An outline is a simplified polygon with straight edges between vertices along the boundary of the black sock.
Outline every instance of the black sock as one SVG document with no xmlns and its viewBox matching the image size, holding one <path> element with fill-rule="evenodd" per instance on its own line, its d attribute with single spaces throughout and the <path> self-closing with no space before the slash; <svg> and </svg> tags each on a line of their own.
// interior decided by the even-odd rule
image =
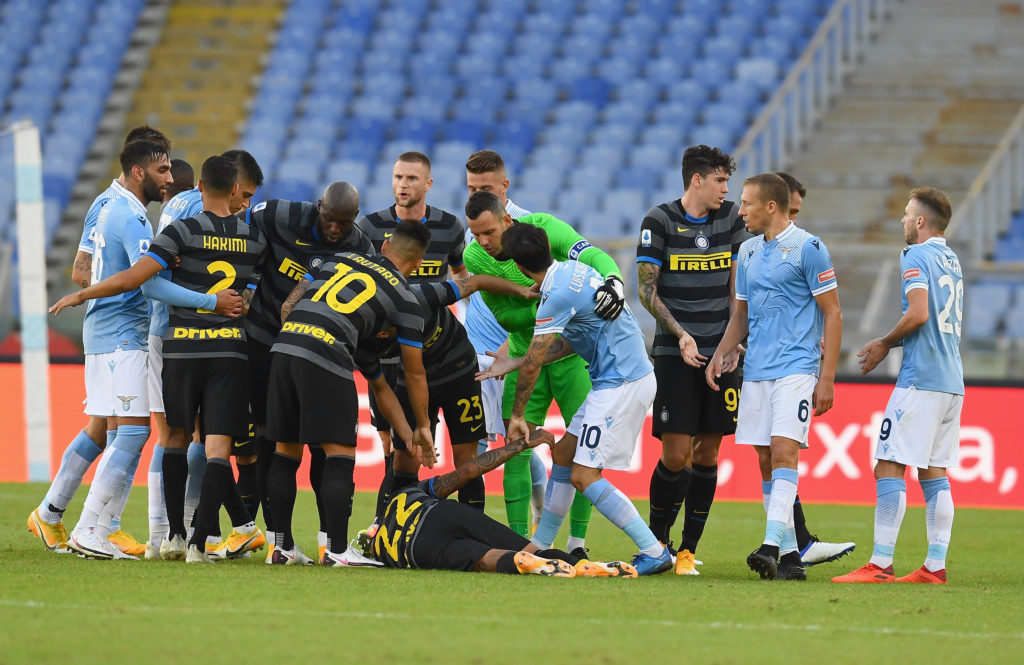
<svg viewBox="0 0 1024 665">
<path fill-rule="evenodd" d="M 678 479 L 677 492 L 677 498 L 673 506 L 668 525 L 668 531 L 670 532 L 676 521 L 678 515 L 683 506 L 688 493 L 692 478 L 691 467 L 685 467 L 681 472 Z"/>
<path fill-rule="evenodd" d="M 798 552 L 792 551 L 782 555 L 781 558 L 780 563 L 787 563 L 791 565 L 803 565 L 800 556 Z"/>
<path fill-rule="evenodd" d="M 200 497 L 193 523 L 193 534 L 188 544 L 197 546 L 201 551 L 205 551 L 206 538 L 213 533 L 219 521 L 219 510 L 225 496 L 229 484 L 235 484 L 229 461 L 216 458 L 208 459 L 201 490 Z"/>
<path fill-rule="evenodd" d="M 257 444 L 258 458 L 257 462 L 258 470 L 258 491 L 263 513 L 263 520 L 268 531 L 274 531 L 272 516 L 269 499 L 269 473 L 273 462 L 276 444 L 262 437 L 257 437 Z"/>
<path fill-rule="evenodd" d="M 485 496 L 485 485 L 483 477 L 481 476 L 470 481 L 458 490 L 458 501 L 471 507 L 481 512 L 484 512 Z"/>
<path fill-rule="evenodd" d="M 250 511 L 241 494 L 231 465 L 230 460 L 218 460 L 226 464 L 228 471 L 227 481 L 225 485 L 223 504 L 228 514 L 231 523 L 233 527 L 241 526 L 253 521 Z"/>
<path fill-rule="evenodd" d="M 375 516 L 375 521 L 379 523 L 382 518 L 390 499 L 393 480 L 393 465 L 394 453 L 386 456 L 384 461 L 385 465 L 384 475 L 381 482 L 377 497 Z"/>
<path fill-rule="evenodd" d="M 186 449 L 165 447 L 162 462 L 163 484 L 163 491 L 169 527 L 168 538 L 172 538 L 176 535 L 186 538 L 187 534 L 184 524 L 184 501 L 188 472 Z"/>
<path fill-rule="evenodd" d="M 326 454 L 322 447 L 318 446 L 311 446 L 310 454 L 309 480 L 315 496 L 319 522 L 319 531 L 326 532 L 327 527 L 326 510 L 321 490 Z"/>
<path fill-rule="evenodd" d="M 650 517 L 649 524 L 652 532 L 662 542 L 668 543 L 671 525 L 674 521 L 674 512 L 678 512 L 682 496 L 678 495 L 679 478 L 685 471 L 672 472 L 659 460 L 651 476 L 649 493 L 650 499 Z"/>
<path fill-rule="evenodd" d="M 696 552 L 697 545 L 701 537 L 713 502 L 717 484 L 717 465 L 707 466 L 692 464 L 691 478 L 686 498 L 685 505 L 684 523 L 681 542 L 679 550 L 687 549 L 692 553 Z"/>
<path fill-rule="evenodd" d="M 511 574 L 516 575 L 521 574 L 515 564 L 515 552 L 507 552 L 498 559 L 496 566 L 496 572 L 504 574 Z"/>
<path fill-rule="evenodd" d="M 255 521 L 260 507 L 260 503 L 258 485 L 258 478 L 259 474 L 258 463 L 252 463 L 248 464 L 237 464 L 238 474 L 237 484 L 239 492 L 250 516 L 250 521 Z"/>
<path fill-rule="evenodd" d="M 355 487 L 353 478 L 355 461 L 353 457 L 338 455 L 327 456 L 325 461 L 322 485 L 322 492 L 327 512 L 327 530 L 329 550 L 336 553 L 344 552 L 348 542 L 348 528 L 352 510 L 352 503 Z"/>
<path fill-rule="evenodd" d="M 564 561 L 574 566 L 581 560 L 579 558 L 562 550 L 550 548 L 549 549 L 534 551 L 534 555 L 540 558 L 547 559 L 556 559 Z"/>
<path fill-rule="evenodd" d="M 276 545 L 286 550 L 294 549 L 294 543 L 291 532 L 292 514 L 297 493 L 296 480 L 296 475 L 301 460 L 275 453 L 268 480 L 269 500 L 275 511 L 275 529 Z"/>
<path fill-rule="evenodd" d="M 393 475 L 392 491 L 391 492 L 392 496 L 397 494 L 407 487 L 414 485 L 418 482 L 418 473 L 407 473 L 395 471 Z"/>
<path fill-rule="evenodd" d="M 771 557 L 777 561 L 779 557 L 779 546 L 775 545 L 771 545 L 764 543 L 759 547 L 758 551 Z"/>
<path fill-rule="evenodd" d="M 803 551 L 812 540 L 812 536 L 807 528 L 805 517 L 799 495 L 795 497 L 793 517 L 794 519 L 794 525 L 798 547 L 798 551 Z"/>
</svg>

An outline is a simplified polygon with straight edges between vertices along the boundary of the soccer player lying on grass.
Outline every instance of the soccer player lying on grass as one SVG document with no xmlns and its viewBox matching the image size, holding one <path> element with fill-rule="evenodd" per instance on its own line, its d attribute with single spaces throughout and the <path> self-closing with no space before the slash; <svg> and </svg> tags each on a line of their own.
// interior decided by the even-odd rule
<svg viewBox="0 0 1024 665">
<path fill-rule="evenodd" d="M 512 530 L 466 504 L 444 500 L 460 488 L 517 455 L 543 443 L 554 444 L 553 434 L 539 428 L 529 439 L 521 437 L 500 448 L 488 451 L 470 460 L 448 474 L 433 477 L 403 489 L 392 498 L 385 511 L 382 523 L 370 544 L 370 554 L 389 568 L 414 568 L 544 575 L 559 577 L 637 577 L 637 571 L 626 562 L 592 562 L 555 549 L 541 549 Z"/>
</svg>

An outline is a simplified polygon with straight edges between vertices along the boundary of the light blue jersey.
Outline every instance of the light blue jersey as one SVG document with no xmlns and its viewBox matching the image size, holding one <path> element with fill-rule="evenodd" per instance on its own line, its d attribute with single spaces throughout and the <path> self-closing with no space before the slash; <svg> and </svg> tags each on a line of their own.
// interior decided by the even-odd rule
<svg viewBox="0 0 1024 665">
<path fill-rule="evenodd" d="M 816 375 L 820 372 L 821 341 L 823 330 L 823 315 L 814 298 L 837 287 L 835 273 L 828 250 L 820 239 L 790 223 L 785 230 L 768 243 L 762 234 L 749 239 L 740 245 L 735 286 L 737 300 L 747 301 L 749 334 L 748 347 L 744 362 L 744 379 L 751 381 L 773 380 L 792 375 Z"/>
<path fill-rule="evenodd" d="M 470 341 L 477 353 L 482 355 L 487 351 L 496 351 L 507 340 L 507 333 L 496 320 L 493 314 L 483 301 L 479 293 L 474 293 L 469 299 L 466 308 L 464 324 Z M 531 213 L 515 204 L 511 200 L 507 200 L 506 210 L 512 217 L 517 218 Z M 474 240 L 472 232 L 467 229 L 465 238 L 467 246 Z"/>
<path fill-rule="evenodd" d="M 929 318 L 926 323 L 903 340 L 903 358 L 895 387 L 901 387 L 963 395 L 965 391 L 961 358 L 959 349 L 963 308 L 964 287 L 960 263 L 956 254 L 948 247 L 944 238 L 934 237 L 922 243 L 906 247 L 901 254 L 901 268 L 903 289 L 902 306 L 904 314 L 908 308 L 907 294 L 913 289 L 925 289 L 928 293 Z"/>
<path fill-rule="evenodd" d="M 93 235 L 97 219 L 102 208 L 113 198 L 121 194 L 131 194 L 123 186 L 118 183 L 115 178 L 107 189 L 102 192 L 95 198 L 87 212 L 84 223 L 83 232 L 80 240 L 79 251 L 90 254 L 94 254 L 94 240 Z"/>
<path fill-rule="evenodd" d="M 628 307 L 613 321 L 602 320 L 594 311 L 593 303 L 596 290 L 604 284 L 605 278 L 591 267 L 579 261 L 554 262 L 541 285 L 541 299 L 537 314 L 534 336 L 559 333 L 588 364 L 594 390 L 612 388 L 641 378 L 654 371 L 647 354 L 643 333 Z"/>
<path fill-rule="evenodd" d="M 127 191 L 112 198 L 100 211 L 93 234 L 94 246 L 91 280 L 94 284 L 132 266 L 148 250 L 152 240 L 152 231 L 143 205 L 134 195 Z M 124 350 L 147 350 L 147 335 L 151 310 L 149 301 L 139 288 L 116 296 L 90 300 L 83 325 L 83 341 L 85 354 L 100 354 L 113 352 L 117 348 Z"/>
<path fill-rule="evenodd" d="M 182 192 L 173 197 L 164 207 L 161 213 L 157 234 L 161 232 L 173 221 L 194 217 L 203 211 L 203 204 L 201 194 L 198 187 Z M 165 333 L 168 326 L 169 316 L 169 305 L 161 301 L 153 299 L 152 304 L 152 315 L 148 334 L 162 337 Z M 164 270 L 159 273 L 160 278 L 171 280 L 171 270 Z"/>
</svg>

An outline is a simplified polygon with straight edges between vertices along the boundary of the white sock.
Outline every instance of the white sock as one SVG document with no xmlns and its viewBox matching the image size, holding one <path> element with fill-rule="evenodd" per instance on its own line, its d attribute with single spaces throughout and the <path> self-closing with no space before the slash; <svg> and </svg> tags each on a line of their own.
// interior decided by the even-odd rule
<svg viewBox="0 0 1024 665">
<path fill-rule="evenodd" d="M 784 540 L 787 525 L 793 523 L 793 506 L 797 492 L 797 473 L 796 469 L 779 468 L 773 470 L 771 492 L 767 512 L 765 544 L 779 546 L 780 550 Z"/>
<path fill-rule="evenodd" d="M 134 457 L 133 453 L 109 446 L 102 457 L 89 492 L 86 498 L 82 513 L 76 529 L 94 527 L 98 526 L 100 516 L 105 510 L 107 505 L 116 493 L 124 488 L 127 471 Z M 103 526 L 109 528 L 109 522 Z"/>
<path fill-rule="evenodd" d="M 576 537 L 569 535 L 567 542 L 567 551 L 570 553 L 578 548 L 585 548 L 585 539 Z"/>
<path fill-rule="evenodd" d="M 61 522 L 63 513 L 80 485 L 85 474 L 95 459 L 101 454 L 102 450 L 83 430 L 70 443 L 63 454 L 61 464 L 43 500 L 38 507 L 40 517 L 46 522 L 51 523 Z"/>
<path fill-rule="evenodd" d="M 952 524 L 954 517 L 954 506 L 947 477 L 921 481 L 921 485 L 925 495 L 926 503 L 926 516 L 927 536 L 929 545 L 924 567 L 932 573 L 946 568 L 945 558 L 951 537 Z"/>
<path fill-rule="evenodd" d="M 886 568 L 892 565 L 895 547 L 901 525 L 906 509 L 906 486 L 903 478 L 881 478 L 876 480 L 876 504 L 874 524 L 874 546 L 870 562 L 881 568 Z"/>
<path fill-rule="evenodd" d="M 149 529 L 149 542 L 158 547 L 167 537 L 169 530 L 169 526 L 163 490 L 163 480 L 162 467 L 163 447 L 155 446 L 152 461 L 148 473 L 148 507 Z"/>
</svg>

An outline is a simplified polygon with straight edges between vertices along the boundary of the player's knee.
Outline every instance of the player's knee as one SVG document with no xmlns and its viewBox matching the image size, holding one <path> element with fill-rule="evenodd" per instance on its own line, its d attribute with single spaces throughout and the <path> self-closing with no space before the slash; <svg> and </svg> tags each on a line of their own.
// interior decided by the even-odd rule
<svg viewBox="0 0 1024 665">
<path fill-rule="evenodd" d="M 601 474 L 600 470 L 578 465 L 573 465 L 570 475 L 570 480 L 575 489 L 580 492 L 584 492 L 588 487 L 601 478 Z"/>
<path fill-rule="evenodd" d="M 691 463 L 703 466 L 713 466 L 717 464 L 719 451 L 721 440 L 721 436 L 716 435 L 708 437 L 698 436 L 693 439 Z"/>
</svg>

